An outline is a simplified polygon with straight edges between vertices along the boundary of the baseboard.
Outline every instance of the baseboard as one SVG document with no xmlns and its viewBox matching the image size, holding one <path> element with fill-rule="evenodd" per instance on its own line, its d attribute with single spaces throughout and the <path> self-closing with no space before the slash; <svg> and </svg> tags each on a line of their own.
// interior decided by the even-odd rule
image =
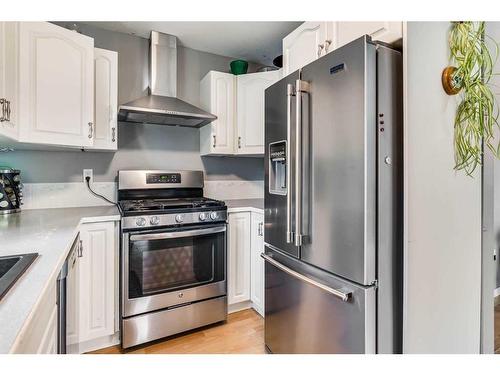
<svg viewBox="0 0 500 375">
<path fill-rule="evenodd" d="M 229 305 L 228 306 L 228 314 L 229 314 L 237 312 L 248 309 L 252 309 L 256 312 L 261 316 L 264 317 L 264 313 L 260 307 L 256 305 L 251 301 L 246 301 L 238 303 Z"/>
<path fill-rule="evenodd" d="M 97 339 L 91 340 L 85 342 L 79 343 L 79 353 L 86 353 L 101 349 L 102 349 L 120 344 L 120 336 L 118 331 L 114 335 L 102 337 Z"/>
<path fill-rule="evenodd" d="M 244 301 L 242 302 L 228 305 L 228 314 L 252 308 L 252 302 L 250 301 Z"/>
</svg>

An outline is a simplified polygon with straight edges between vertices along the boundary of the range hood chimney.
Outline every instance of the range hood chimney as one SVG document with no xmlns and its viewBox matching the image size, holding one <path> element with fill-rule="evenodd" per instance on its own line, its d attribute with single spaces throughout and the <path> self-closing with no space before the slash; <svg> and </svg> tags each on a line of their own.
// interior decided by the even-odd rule
<svg viewBox="0 0 500 375">
<path fill-rule="evenodd" d="M 192 105 L 177 98 L 177 37 L 159 32 L 152 31 L 150 41 L 149 72 L 149 95 L 129 102 L 120 106 L 118 116 L 119 121 L 138 123 L 193 127 L 200 127 L 214 121 L 217 117 Z"/>
</svg>

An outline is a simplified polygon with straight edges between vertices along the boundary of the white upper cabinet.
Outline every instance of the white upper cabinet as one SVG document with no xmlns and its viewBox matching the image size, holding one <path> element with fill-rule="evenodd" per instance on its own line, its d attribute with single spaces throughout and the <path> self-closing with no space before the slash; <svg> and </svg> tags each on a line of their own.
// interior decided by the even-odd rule
<svg viewBox="0 0 500 375">
<path fill-rule="evenodd" d="M 284 76 L 289 74 L 313 61 L 324 54 L 325 42 L 327 36 L 328 22 L 315 22 L 309 21 L 302 24 L 283 39 L 282 48 L 283 46 L 283 60 Z"/>
<path fill-rule="evenodd" d="M 14 22 L 0 22 L 0 137 L 4 136 L 10 139 L 17 139 L 18 135 L 17 116 L 18 111 L 17 82 L 17 46 L 15 42 L 15 38 L 17 31 L 18 23 Z"/>
<path fill-rule="evenodd" d="M 104 150 L 117 150 L 117 145 L 118 130 L 117 125 L 118 69 L 118 53 L 113 51 L 98 48 L 94 48 L 94 107 L 95 111 L 94 115 L 95 131 L 93 148 Z"/>
<path fill-rule="evenodd" d="M 388 43 L 393 43 L 402 38 L 402 22 L 389 22 L 385 21 L 363 22 L 346 22 L 305 22 L 283 39 L 283 64 L 284 76 L 289 74 L 332 51 L 366 34 L 371 36 L 373 41 L 380 41 Z"/>
<path fill-rule="evenodd" d="M 214 71 L 210 71 L 202 80 L 200 84 L 200 102 L 203 109 L 217 116 L 217 119 L 204 127 L 200 128 L 200 149 L 201 155 L 220 154 L 234 154 L 234 135 L 235 113 L 235 76 L 228 73 Z"/>
<path fill-rule="evenodd" d="M 281 71 L 277 71 L 254 73 L 235 76 L 227 73 L 211 71 L 203 79 L 200 84 L 200 100 L 202 108 L 217 116 L 217 120 L 200 128 L 200 155 L 243 155 L 262 156 L 264 152 L 264 105 L 265 89 L 281 78 Z"/>
<path fill-rule="evenodd" d="M 93 88 L 94 64 L 94 40 L 89 37 L 46 22 L 20 22 L 18 27 L 19 67 L 19 115 L 17 119 L 20 125 L 20 142 L 30 143 L 84 147 L 92 147 L 94 134 Z"/>
<path fill-rule="evenodd" d="M 340 47 L 366 34 L 371 36 L 373 41 L 380 41 L 388 43 L 393 43 L 402 38 L 402 22 L 375 21 L 373 22 L 335 22 L 335 48 Z"/>
<path fill-rule="evenodd" d="M 237 135 L 235 148 L 237 154 L 251 154 L 260 155 L 264 154 L 264 120 L 265 110 L 264 106 L 265 98 L 265 89 L 279 79 L 281 75 L 280 71 L 265 72 L 241 75 L 237 76 Z"/>
</svg>

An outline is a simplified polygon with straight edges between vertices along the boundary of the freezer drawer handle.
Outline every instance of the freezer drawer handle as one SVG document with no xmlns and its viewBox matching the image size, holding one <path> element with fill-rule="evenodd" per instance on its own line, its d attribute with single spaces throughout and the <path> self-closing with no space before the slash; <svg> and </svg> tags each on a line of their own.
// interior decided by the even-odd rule
<svg viewBox="0 0 500 375">
<path fill-rule="evenodd" d="M 314 280 L 304 276 L 297 272 L 292 270 L 278 262 L 269 256 L 261 252 L 261 257 L 266 261 L 283 271 L 296 278 L 308 283 L 321 289 L 331 294 L 345 302 L 351 300 L 352 296 L 352 292 L 345 293 L 322 284 Z"/>
</svg>

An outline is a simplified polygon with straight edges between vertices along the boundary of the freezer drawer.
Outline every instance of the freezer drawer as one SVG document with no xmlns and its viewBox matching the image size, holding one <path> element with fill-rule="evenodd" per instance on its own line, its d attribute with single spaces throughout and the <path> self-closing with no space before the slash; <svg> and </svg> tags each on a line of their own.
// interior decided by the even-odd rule
<svg viewBox="0 0 500 375">
<path fill-rule="evenodd" d="M 269 351 L 282 354 L 287 353 L 375 353 L 376 287 L 362 287 L 313 269 L 311 267 L 266 249 L 267 260 L 265 266 L 265 343 Z M 342 297 L 348 295 L 347 301 Z M 339 294 L 332 294 L 335 290 Z"/>
</svg>

